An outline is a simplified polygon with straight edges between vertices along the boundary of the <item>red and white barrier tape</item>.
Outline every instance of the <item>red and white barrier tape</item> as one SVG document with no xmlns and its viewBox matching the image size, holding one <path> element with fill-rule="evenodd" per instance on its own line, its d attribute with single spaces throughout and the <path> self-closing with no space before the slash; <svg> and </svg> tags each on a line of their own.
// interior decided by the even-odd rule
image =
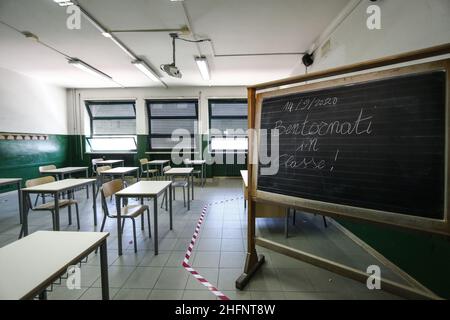
<svg viewBox="0 0 450 320">
<path fill-rule="evenodd" d="M 188 248 L 187 249 L 184 260 L 183 259 L 182 265 L 185 269 L 187 271 L 193 275 L 196 279 L 210 291 L 221 300 L 230 300 L 230 298 L 228 297 L 215 287 L 205 278 L 201 275 L 193 268 L 189 264 L 189 260 L 192 254 L 194 247 L 195 243 L 198 238 L 201 226 L 204 221 L 205 216 L 207 212 L 207 208 L 210 206 L 240 199 L 244 197 L 234 198 L 234 199 L 218 201 L 204 206 L 201 214 L 196 226 L 195 230 Z"/>
</svg>

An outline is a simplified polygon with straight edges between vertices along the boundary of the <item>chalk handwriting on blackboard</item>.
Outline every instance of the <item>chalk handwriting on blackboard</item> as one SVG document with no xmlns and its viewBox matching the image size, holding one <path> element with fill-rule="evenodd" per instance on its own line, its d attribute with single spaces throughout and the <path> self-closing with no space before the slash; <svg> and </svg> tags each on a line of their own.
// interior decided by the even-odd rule
<svg viewBox="0 0 450 320">
<path fill-rule="evenodd" d="M 364 116 L 364 109 L 361 109 L 356 119 L 352 121 L 331 120 L 311 121 L 310 122 L 308 113 L 302 121 L 285 125 L 283 121 L 281 120 L 276 121 L 273 129 L 278 129 L 280 135 L 309 136 L 342 135 L 350 135 L 354 134 L 359 135 L 368 134 L 372 133 L 372 121 L 373 116 Z"/>
</svg>

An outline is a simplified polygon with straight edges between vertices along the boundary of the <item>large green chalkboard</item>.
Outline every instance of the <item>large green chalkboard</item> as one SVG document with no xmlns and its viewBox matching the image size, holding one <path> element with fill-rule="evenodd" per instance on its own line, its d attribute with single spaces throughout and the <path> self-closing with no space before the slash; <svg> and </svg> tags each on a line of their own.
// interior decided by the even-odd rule
<svg viewBox="0 0 450 320">
<path fill-rule="evenodd" d="M 379 80 L 262 99 L 260 129 L 279 129 L 279 169 L 276 175 L 261 175 L 263 164 L 259 164 L 257 190 L 301 198 L 408 215 L 444 220 L 445 165 L 446 71 L 434 71 Z"/>
</svg>

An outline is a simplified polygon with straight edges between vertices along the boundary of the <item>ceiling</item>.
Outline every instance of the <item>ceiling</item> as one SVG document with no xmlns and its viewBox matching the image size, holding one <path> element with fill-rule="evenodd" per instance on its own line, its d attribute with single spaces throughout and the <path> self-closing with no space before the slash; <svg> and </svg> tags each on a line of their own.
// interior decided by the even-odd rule
<svg viewBox="0 0 450 320">
<path fill-rule="evenodd" d="M 216 55 L 285 52 L 305 52 L 347 4 L 348 0 L 184 0 L 192 28 L 197 38 L 212 38 Z M 115 35 L 137 55 L 148 62 L 168 86 L 187 86 L 246 85 L 291 76 L 294 69 L 299 71 L 300 55 L 233 57 L 214 57 L 211 44 L 206 42 L 198 45 L 177 41 L 176 61 L 183 75 L 182 79 L 171 78 L 158 69 L 161 64 L 170 63 L 172 59 L 171 39 L 167 33 L 116 33 Z M 51 0 L 0 0 L 0 20 L 22 31 L 29 31 L 37 35 L 41 41 L 72 57 L 78 58 L 111 76 L 114 80 L 127 87 L 163 86 L 146 77 L 131 64 L 131 59 L 109 39 L 104 37 L 89 21 L 82 17 L 80 30 L 71 30 L 66 27 L 67 14 L 65 8 L 59 6 Z M 117 86 L 114 82 L 98 78 L 75 68 L 67 63 L 67 59 L 63 56 L 5 26 L 0 24 L 0 67 L 28 75 L 50 83 L 69 88 L 95 88 Z M 179 28 L 188 23 L 182 3 L 168 0 L 78 0 L 79 4 L 109 30 L 132 29 L 150 29 Z M 211 80 L 206 81 L 202 79 L 193 58 L 200 54 L 206 55 L 211 72 Z M 192 40 L 192 34 L 184 36 Z"/>
</svg>

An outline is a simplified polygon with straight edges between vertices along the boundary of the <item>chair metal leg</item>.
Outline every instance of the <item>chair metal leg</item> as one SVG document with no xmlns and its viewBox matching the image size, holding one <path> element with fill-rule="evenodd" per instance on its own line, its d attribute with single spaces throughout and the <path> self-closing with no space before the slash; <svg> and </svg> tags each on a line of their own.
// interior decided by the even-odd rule
<svg viewBox="0 0 450 320">
<path fill-rule="evenodd" d="M 329 227 L 327 225 L 326 217 L 324 216 L 323 216 L 323 220 L 325 228 Z"/>
<path fill-rule="evenodd" d="M 55 214 L 53 210 L 51 210 L 52 220 L 52 228 L 54 232 L 56 230 L 55 221 Z"/>
<path fill-rule="evenodd" d="M 37 194 L 34 205 L 34 207 L 36 207 L 40 196 L 41 195 Z"/>
<path fill-rule="evenodd" d="M 123 234 L 124 227 L 126 219 L 122 219 L 121 234 Z"/>
<path fill-rule="evenodd" d="M 144 230 L 144 216 L 146 215 L 142 214 L 141 215 L 141 230 Z"/>
<path fill-rule="evenodd" d="M 134 249 L 135 253 L 137 252 L 137 248 L 136 233 L 136 229 L 135 220 L 134 218 L 130 219 L 132 220 L 133 228 L 133 233 L 134 245 Z"/>
<path fill-rule="evenodd" d="M 173 188 L 173 200 L 177 200 L 175 198 L 175 189 L 177 188 Z"/>
<path fill-rule="evenodd" d="M 167 191 L 166 191 L 163 196 L 161 203 L 161 206 L 160 206 L 162 209 L 164 202 L 164 201 L 167 195 Z"/>
<path fill-rule="evenodd" d="M 105 215 L 107 214 L 104 214 L 103 219 L 100 230 L 100 232 L 103 232 L 107 216 Z"/>
<path fill-rule="evenodd" d="M 185 187 L 183 187 L 183 197 L 184 207 L 186 207 L 186 200 L 185 191 Z"/>
<path fill-rule="evenodd" d="M 147 216 L 148 222 L 149 234 L 149 238 L 151 238 L 151 226 L 150 215 L 150 211 L 151 210 L 147 209 Z"/>
<path fill-rule="evenodd" d="M 293 225 L 297 224 L 296 223 L 296 211 L 297 210 L 293 209 Z"/>
<path fill-rule="evenodd" d="M 77 229 L 80 230 L 80 223 L 79 212 L 79 208 L 77 203 L 75 203 L 76 212 L 77 224 Z"/>
</svg>

